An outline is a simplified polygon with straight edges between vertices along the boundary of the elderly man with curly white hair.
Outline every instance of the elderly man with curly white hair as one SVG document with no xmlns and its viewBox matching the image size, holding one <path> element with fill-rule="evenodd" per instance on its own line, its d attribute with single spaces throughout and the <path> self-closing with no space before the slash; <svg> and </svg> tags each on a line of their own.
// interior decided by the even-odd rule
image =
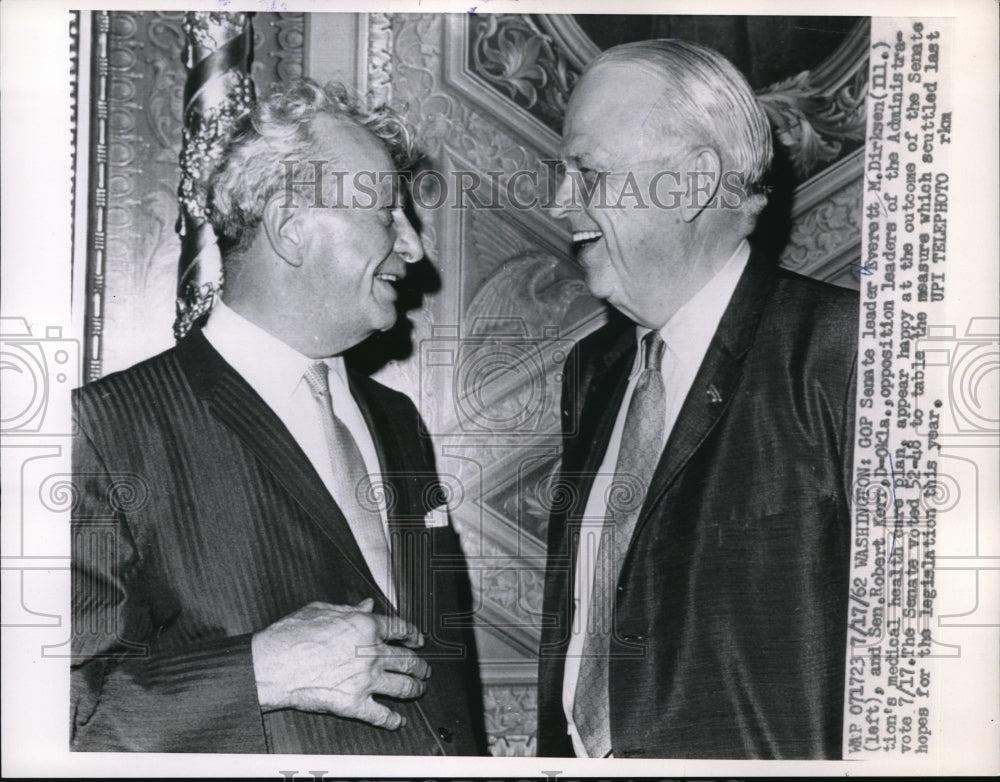
<svg viewBox="0 0 1000 782">
<path fill-rule="evenodd" d="M 430 442 L 419 434 L 419 415 L 409 399 L 345 368 L 343 352 L 396 322 L 396 285 L 423 255 L 420 238 L 405 214 L 397 169 L 411 155 L 409 131 L 389 110 L 366 111 L 337 86 L 303 81 L 259 104 L 236 132 L 211 184 L 208 206 L 223 262 L 225 291 L 208 318 L 165 353 L 81 388 L 75 398 L 74 476 L 78 501 L 73 514 L 73 637 L 71 742 L 73 749 L 415 755 L 475 754 L 482 751 L 481 718 L 470 697 L 477 689 L 472 642 L 446 618 L 464 611 L 459 545 L 442 506 Z M 126 505 L 118 501 L 123 480 L 142 500 Z"/>
</svg>

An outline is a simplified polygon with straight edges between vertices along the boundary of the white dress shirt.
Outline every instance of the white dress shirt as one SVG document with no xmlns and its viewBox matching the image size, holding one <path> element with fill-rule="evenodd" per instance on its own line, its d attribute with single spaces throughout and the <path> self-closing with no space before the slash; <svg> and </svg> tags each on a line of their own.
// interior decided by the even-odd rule
<svg viewBox="0 0 1000 782">
<path fill-rule="evenodd" d="M 749 245 L 744 239 L 725 264 L 659 331 L 666 346 L 661 367 L 665 396 L 663 439 L 661 451 L 667 440 L 749 257 Z M 614 477 L 628 408 L 642 368 L 642 338 L 652 329 L 636 327 L 636 339 L 639 344 L 636 357 L 608 445 L 588 498 L 581 526 L 574 585 L 574 614 L 571 637 L 567 651 L 563 687 L 563 707 L 576 754 L 580 757 L 588 757 L 573 720 L 573 706 L 591 605 L 591 597 L 598 548 L 607 510 L 606 492 Z"/>
<path fill-rule="evenodd" d="M 334 469 L 326 439 L 321 410 L 304 379 L 304 372 L 317 360 L 307 357 L 243 317 L 220 301 L 216 303 L 202 333 L 220 354 L 249 384 L 282 421 L 318 473 L 330 493 L 339 504 Z M 329 387 L 335 414 L 349 429 L 359 448 L 368 474 L 376 486 L 380 481 L 381 471 L 373 439 L 359 408 L 349 389 L 344 361 L 340 356 L 324 359 L 329 367 Z M 383 499 L 380 495 L 379 506 L 384 532 L 388 537 L 387 514 Z"/>
</svg>

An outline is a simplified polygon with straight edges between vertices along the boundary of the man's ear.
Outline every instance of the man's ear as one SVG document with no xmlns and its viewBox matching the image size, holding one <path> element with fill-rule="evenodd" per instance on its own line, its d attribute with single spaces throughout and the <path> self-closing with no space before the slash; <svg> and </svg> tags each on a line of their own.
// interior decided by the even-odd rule
<svg viewBox="0 0 1000 782">
<path fill-rule="evenodd" d="M 717 152 L 712 147 L 702 147 L 691 152 L 687 160 L 685 190 L 685 199 L 682 210 L 682 219 L 686 222 L 691 222 L 707 208 L 715 204 L 715 200 L 721 181 L 721 160 Z"/>
<path fill-rule="evenodd" d="M 303 263 L 306 238 L 303 229 L 303 222 L 300 218 L 302 210 L 301 205 L 292 197 L 285 193 L 276 193 L 269 198 L 265 204 L 262 220 L 263 229 L 270 245 L 276 255 L 290 265 L 298 267 Z"/>
</svg>

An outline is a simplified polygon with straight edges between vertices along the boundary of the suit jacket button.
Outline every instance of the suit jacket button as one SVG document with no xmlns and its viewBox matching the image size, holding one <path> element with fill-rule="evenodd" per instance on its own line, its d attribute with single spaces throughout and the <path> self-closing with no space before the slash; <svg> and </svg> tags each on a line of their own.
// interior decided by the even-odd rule
<svg viewBox="0 0 1000 782">
<path fill-rule="evenodd" d="M 438 727 L 438 734 L 439 738 L 445 742 L 450 743 L 452 742 L 454 735 L 452 731 L 448 729 L 443 727 Z"/>
</svg>

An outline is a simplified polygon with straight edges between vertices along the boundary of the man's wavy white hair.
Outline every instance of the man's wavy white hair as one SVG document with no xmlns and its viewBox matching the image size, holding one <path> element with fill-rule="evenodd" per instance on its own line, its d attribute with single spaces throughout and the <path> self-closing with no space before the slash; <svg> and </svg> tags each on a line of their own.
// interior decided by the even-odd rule
<svg viewBox="0 0 1000 782">
<path fill-rule="evenodd" d="M 315 133 L 315 120 L 323 116 L 354 122 L 366 128 L 383 141 L 396 167 L 403 171 L 416 162 L 417 156 L 410 127 L 399 114 L 385 106 L 369 108 L 342 84 L 331 82 L 324 86 L 310 79 L 300 79 L 258 103 L 235 129 L 220 163 L 210 180 L 207 214 L 216 234 L 223 257 L 241 253 L 252 243 L 262 219 L 265 205 L 269 198 L 286 187 L 289 168 L 285 161 L 295 161 L 291 172 L 295 182 L 312 181 L 316 173 L 311 161 L 329 159 L 335 152 Z M 350 167 L 350 161 L 338 161 L 341 166 Z"/>
</svg>

